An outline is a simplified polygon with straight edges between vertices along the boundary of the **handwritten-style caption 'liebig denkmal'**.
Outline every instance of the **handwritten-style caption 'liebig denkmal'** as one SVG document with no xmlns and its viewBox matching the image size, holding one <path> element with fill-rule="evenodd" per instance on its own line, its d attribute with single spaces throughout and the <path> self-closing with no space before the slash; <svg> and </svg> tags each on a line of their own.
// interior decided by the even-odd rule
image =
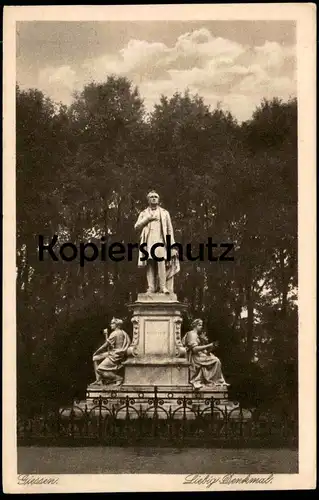
<svg viewBox="0 0 319 500">
<path fill-rule="evenodd" d="M 38 253 L 40 261 L 44 261 L 46 255 L 50 257 L 53 261 L 59 261 L 59 256 L 63 261 L 70 262 L 79 259 L 79 264 L 82 268 L 86 263 L 95 261 L 99 258 L 102 262 L 109 260 L 116 262 L 120 262 L 126 260 L 129 262 L 135 260 L 134 251 L 140 252 L 140 261 L 146 261 L 150 258 L 158 262 L 164 261 L 170 261 L 178 256 L 179 261 L 197 261 L 202 262 L 206 261 L 213 262 L 218 262 L 234 261 L 234 257 L 232 253 L 234 249 L 234 244 L 229 242 L 221 243 L 215 243 L 211 237 L 207 237 L 207 243 L 198 243 L 196 250 L 191 242 L 184 245 L 176 242 L 172 243 L 170 234 L 166 236 L 166 243 L 160 242 L 153 244 L 148 250 L 147 243 L 132 243 L 114 242 L 110 244 L 107 243 L 106 237 L 101 237 L 99 246 L 93 242 L 80 242 L 78 245 L 72 242 L 65 242 L 59 245 L 58 240 L 58 235 L 55 234 L 50 241 L 46 241 L 43 235 L 38 235 Z M 156 250 L 160 248 L 165 249 L 166 257 L 156 255 Z"/>
<path fill-rule="evenodd" d="M 264 485 L 271 484 L 274 478 L 274 474 L 265 475 L 253 474 L 240 475 L 231 473 L 232 474 L 226 474 L 221 476 L 209 474 L 193 474 L 187 475 L 184 479 L 183 484 L 194 485 L 199 485 L 204 486 L 208 489 L 216 484 L 229 486 L 236 485 Z"/>
</svg>

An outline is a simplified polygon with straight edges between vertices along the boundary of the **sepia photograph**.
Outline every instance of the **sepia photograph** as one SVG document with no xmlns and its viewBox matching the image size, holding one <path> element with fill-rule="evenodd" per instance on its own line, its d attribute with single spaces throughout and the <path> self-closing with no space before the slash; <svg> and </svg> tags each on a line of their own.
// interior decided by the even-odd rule
<svg viewBox="0 0 319 500">
<path fill-rule="evenodd" d="M 286 488 L 305 473 L 298 487 L 315 487 L 315 454 L 310 448 L 307 471 L 303 447 L 315 437 L 315 307 L 315 155 L 313 146 L 315 122 L 315 58 L 309 55 L 315 48 L 315 7 L 311 4 L 282 4 L 265 6 L 233 5 L 233 16 L 227 5 L 192 5 L 112 7 L 6 7 L 4 55 L 13 66 L 11 76 L 4 80 L 5 117 L 11 115 L 4 141 L 4 241 L 8 246 L 4 256 L 6 302 L 4 324 L 4 416 L 13 428 L 14 444 L 8 492 L 183 491 Z M 303 68 L 309 69 L 308 92 L 302 85 Z M 310 242 L 301 256 L 301 234 Z M 310 154 L 301 167 L 301 152 Z M 303 426 L 311 435 L 301 440 Z M 130 486 L 125 477 L 138 481 Z"/>
</svg>

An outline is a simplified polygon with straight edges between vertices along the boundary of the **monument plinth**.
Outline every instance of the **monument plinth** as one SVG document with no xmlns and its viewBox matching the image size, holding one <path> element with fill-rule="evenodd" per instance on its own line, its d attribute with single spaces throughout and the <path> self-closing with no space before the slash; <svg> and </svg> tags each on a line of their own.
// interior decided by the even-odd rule
<svg viewBox="0 0 319 500">
<path fill-rule="evenodd" d="M 178 301 L 174 293 L 167 294 L 161 293 L 144 293 L 138 295 L 137 301 L 128 306 L 132 313 L 133 335 L 132 342 L 128 352 L 129 358 L 124 362 L 125 370 L 124 385 L 170 386 L 175 387 L 188 386 L 188 368 L 189 364 L 186 357 L 186 351 L 182 344 L 181 337 L 182 312 L 186 306 Z"/>
</svg>

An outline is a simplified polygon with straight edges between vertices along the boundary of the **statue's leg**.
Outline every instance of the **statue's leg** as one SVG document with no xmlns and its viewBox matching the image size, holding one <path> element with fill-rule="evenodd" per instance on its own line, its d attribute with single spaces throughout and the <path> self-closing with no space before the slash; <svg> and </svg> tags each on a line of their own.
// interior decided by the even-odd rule
<svg viewBox="0 0 319 500">
<path fill-rule="evenodd" d="M 98 371 L 98 368 L 101 362 L 102 359 L 103 361 L 103 357 L 100 356 L 102 355 L 98 355 L 93 357 L 93 364 L 95 375 L 95 382 L 93 383 L 97 383 L 101 382 L 101 377 Z"/>
<path fill-rule="evenodd" d="M 203 386 L 202 381 L 202 371 L 200 367 L 190 367 L 190 383 L 193 385 L 194 389 L 199 389 Z"/>
<path fill-rule="evenodd" d="M 152 260 L 150 258 L 147 262 L 147 271 L 146 269 L 148 288 L 147 292 L 154 293 L 155 291 L 155 271 L 154 264 L 156 263 Z"/>
<path fill-rule="evenodd" d="M 114 383 L 116 383 L 120 385 L 121 384 L 122 384 L 124 378 L 123 376 L 118 373 L 120 372 L 113 372 L 114 376 Z"/>
<path fill-rule="evenodd" d="M 159 288 L 160 292 L 169 293 L 168 289 L 166 287 L 166 262 L 164 261 L 160 262 L 158 262 L 158 270 L 159 284 Z"/>
<path fill-rule="evenodd" d="M 112 361 L 107 357 L 101 362 L 97 368 L 97 372 L 102 382 L 107 385 L 112 384 L 120 385 L 123 381 L 123 375 L 120 373 L 124 370 Z"/>
<path fill-rule="evenodd" d="M 122 383 L 123 379 L 123 377 L 117 373 L 113 371 L 104 371 L 103 376 L 103 382 L 108 385 L 114 384 L 119 385 Z"/>
<path fill-rule="evenodd" d="M 166 286 L 169 292 L 169 293 L 173 293 L 174 291 L 174 276 L 173 276 L 166 281 Z"/>
<path fill-rule="evenodd" d="M 215 355 L 213 361 L 210 366 L 203 366 L 202 370 L 204 379 L 205 385 L 230 385 L 225 382 L 225 381 L 224 377 L 222 373 L 222 369 L 220 360 Z"/>
<path fill-rule="evenodd" d="M 96 380 L 97 381 L 101 380 L 101 378 L 97 371 L 97 370 L 99 363 L 98 361 L 93 361 L 94 369 Z"/>
<path fill-rule="evenodd" d="M 227 383 L 226 382 L 222 372 L 222 366 L 220 361 L 217 357 L 216 360 L 217 358 L 216 378 L 216 382 L 219 386 L 219 384 L 224 385 L 231 385 Z"/>
</svg>

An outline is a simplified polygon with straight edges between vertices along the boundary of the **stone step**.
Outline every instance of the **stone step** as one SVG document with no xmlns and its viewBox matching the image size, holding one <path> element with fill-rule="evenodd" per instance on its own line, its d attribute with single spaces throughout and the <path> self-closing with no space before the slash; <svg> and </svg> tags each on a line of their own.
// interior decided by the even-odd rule
<svg viewBox="0 0 319 500">
<path fill-rule="evenodd" d="M 75 419 L 81 418 L 86 412 L 90 419 L 109 416 L 116 414 L 116 418 L 121 420 L 126 418 L 135 419 L 140 417 L 142 413 L 147 418 L 154 418 L 155 413 L 158 419 L 167 419 L 171 417 L 178 420 L 182 419 L 193 420 L 198 417 L 199 412 L 204 417 L 209 418 L 213 415 L 215 420 L 224 420 L 226 413 L 233 419 L 239 417 L 239 406 L 237 402 L 230 401 L 222 398 L 215 400 L 213 408 L 211 406 L 211 400 L 202 398 L 193 400 L 188 397 L 184 406 L 183 399 L 175 399 L 159 398 L 155 403 L 155 399 L 141 398 L 137 399 L 131 398 L 128 401 L 123 398 L 107 398 L 103 397 L 100 403 L 99 399 L 90 398 L 76 403 L 73 409 Z M 67 418 L 71 413 L 71 408 L 63 408 L 63 416 Z"/>
<path fill-rule="evenodd" d="M 122 398 L 127 396 L 135 398 L 146 397 L 150 398 L 155 397 L 155 392 L 158 398 L 169 398 L 167 399 L 179 398 L 185 396 L 189 398 L 198 399 L 214 397 L 220 399 L 227 399 L 228 395 L 228 387 L 225 385 L 218 386 L 210 388 L 204 387 L 195 391 L 191 385 L 177 386 L 172 385 L 164 386 L 158 386 L 142 385 L 123 385 L 119 387 L 117 386 L 102 386 L 91 384 L 87 389 L 86 395 L 88 398 L 107 397 L 118 397 Z"/>
<path fill-rule="evenodd" d="M 238 407 L 238 403 L 233 402 L 228 400 L 227 386 L 212 389 L 204 388 L 199 391 L 195 391 L 191 385 L 174 387 L 170 386 L 162 386 L 156 387 L 143 385 L 135 386 L 108 387 L 94 386 L 93 384 L 87 388 L 87 396 L 86 400 L 75 403 L 74 410 L 74 414 L 79 418 L 82 416 L 84 411 L 90 412 L 90 416 L 111 415 L 116 411 L 116 418 L 122 419 L 127 417 L 128 413 L 131 419 L 137 418 L 143 413 L 145 417 L 152 418 L 155 412 L 159 419 L 167 419 L 170 415 L 175 419 L 195 419 L 199 412 L 200 413 L 209 415 L 213 409 L 215 419 L 224 418 L 225 412 L 230 412 Z M 70 415 L 71 407 L 63 410 L 64 416 Z"/>
</svg>

